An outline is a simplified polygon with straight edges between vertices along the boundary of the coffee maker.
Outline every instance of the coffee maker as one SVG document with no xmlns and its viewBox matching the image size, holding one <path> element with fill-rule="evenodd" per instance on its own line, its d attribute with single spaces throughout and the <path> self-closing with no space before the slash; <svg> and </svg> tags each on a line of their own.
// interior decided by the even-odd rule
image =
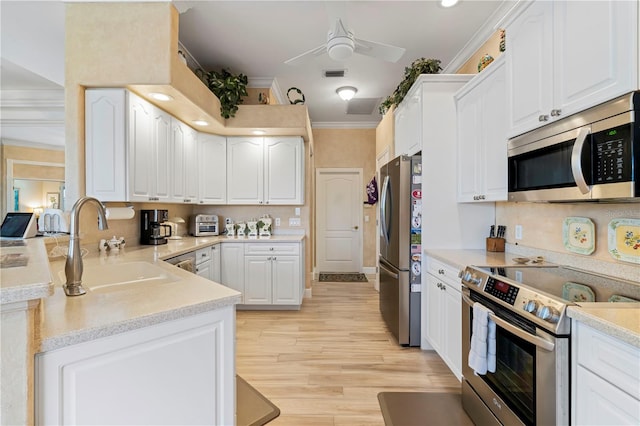
<svg viewBox="0 0 640 426">
<path fill-rule="evenodd" d="M 140 244 L 145 245 L 161 245 L 167 243 L 167 237 L 172 236 L 171 227 L 162 223 L 168 221 L 168 210 L 161 210 L 156 209 L 152 210 L 140 210 L 141 226 Z"/>
</svg>

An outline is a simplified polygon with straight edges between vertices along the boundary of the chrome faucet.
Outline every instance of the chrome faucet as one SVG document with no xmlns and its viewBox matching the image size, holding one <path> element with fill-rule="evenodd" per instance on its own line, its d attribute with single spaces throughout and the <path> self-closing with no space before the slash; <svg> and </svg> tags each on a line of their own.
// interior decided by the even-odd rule
<svg viewBox="0 0 640 426">
<path fill-rule="evenodd" d="M 70 222 L 70 235 L 68 255 L 66 260 L 65 267 L 66 283 L 63 288 L 67 296 L 77 296 L 85 294 L 86 290 L 82 286 L 83 263 L 82 258 L 79 239 L 79 221 L 80 211 L 85 204 L 91 202 L 95 204 L 98 210 L 99 228 L 101 230 L 108 229 L 108 224 L 104 207 L 98 199 L 91 197 L 82 197 L 74 205 L 71 211 Z"/>
</svg>

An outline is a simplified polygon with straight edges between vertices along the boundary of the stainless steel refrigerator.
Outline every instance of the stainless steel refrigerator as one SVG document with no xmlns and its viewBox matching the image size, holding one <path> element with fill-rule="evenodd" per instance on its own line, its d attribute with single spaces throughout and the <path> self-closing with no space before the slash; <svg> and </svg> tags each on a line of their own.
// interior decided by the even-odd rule
<svg viewBox="0 0 640 426">
<path fill-rule="evenodd" d="M 422 167 L 422 156 L 401 156 L 391 161 L 381 168 L 380 173 L 381 190 L 380 201 L 380 246 L 379 269 L 380 282 L 379 303 L 381 314 L 389 329 L 397 339 L 400 345 L 409 346 L 420 346 L 421 272 L 421 257 Z"/>
</svg>

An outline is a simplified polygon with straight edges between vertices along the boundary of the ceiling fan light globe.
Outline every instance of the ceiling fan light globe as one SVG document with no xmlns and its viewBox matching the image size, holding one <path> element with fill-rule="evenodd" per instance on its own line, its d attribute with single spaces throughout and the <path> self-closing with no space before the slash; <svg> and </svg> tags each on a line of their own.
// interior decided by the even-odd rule
<svg viewBox="0 0 640 426">
<path fill-rule="evenodd" d="M 354 41 L 348 37 L 334 37 L 328 41 L 327 46 L 327 51 L 330 58 L 336 61 L 343 61 L 349 59 L 352 55 L 354 51 L 355 47 Z"/>
</svg>

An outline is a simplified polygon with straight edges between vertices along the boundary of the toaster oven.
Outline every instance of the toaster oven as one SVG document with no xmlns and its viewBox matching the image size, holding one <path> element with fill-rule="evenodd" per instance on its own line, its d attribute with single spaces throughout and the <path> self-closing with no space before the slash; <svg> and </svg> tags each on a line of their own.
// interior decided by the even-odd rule
<svg viewBox="0 0 640 426">
<path fill-rule="evenodd" d="M 206 236 L 215 236 L 219 235 L 219 220 L 217 215 L 197 214 L 199 215 L 192 215 L 190 218 L 189 227 L 189 231 L 190 235 L 197 237 Z"/>
</svg>

